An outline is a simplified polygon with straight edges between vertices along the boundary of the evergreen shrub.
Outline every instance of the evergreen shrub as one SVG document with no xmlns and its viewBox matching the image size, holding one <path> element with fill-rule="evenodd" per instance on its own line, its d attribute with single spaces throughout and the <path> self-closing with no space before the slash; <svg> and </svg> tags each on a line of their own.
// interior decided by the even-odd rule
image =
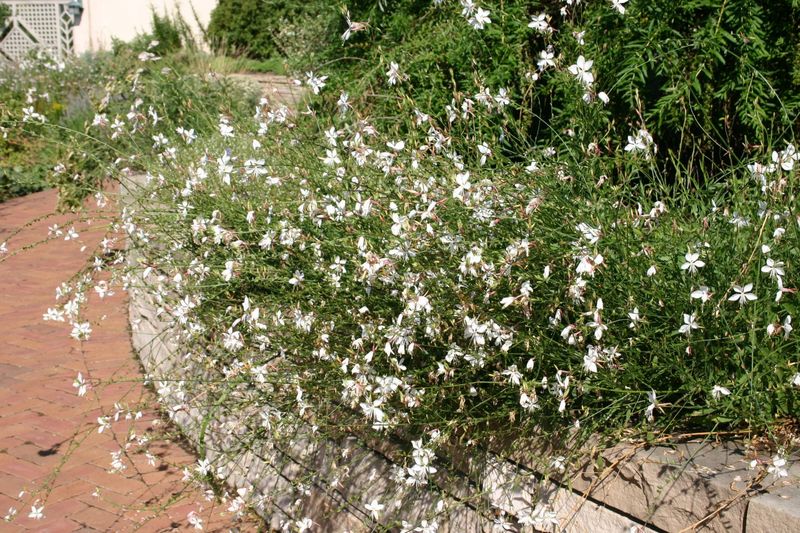
<svg viewBox="0 0 800 533">
<path fill-rule="evenodd" d="M 368 100 L 376 115 L 392 117 L 400 105 L 396 99 L 371 98 L 386 86 L 385 71 L 390 61 L 397 61 L 407 78 L 397 95 L 427 106 L 426 113 L 441 109 L 455 97 L 472 95 L 487 87 L 505 87 L 519 106 L 518 127 L 533 143 L 548 146 L 566 133 L 577 135 L 586 145 L 606 136 L 619 142 L 643 126 L 650 132 L 660 149 L 656 156 L 660 170 L 674 178 L 715 176 L 724 166 L 773 139 L 798 130 L 800 103 L 800 2 L 796 0 L 712 0 L 627 2 L 624 15 L 604 1 L 577 2 L 565 17 L 560 14 L 564 1 L 480 2 L 491 14 L 491 22 L 481 31 L 476 31 L 458 17 L 464 6 L 459 2 L 357 0 L 348 4 L 350 20 L 368 22 L 368 30 L 354 33 L 343 45 L 340 35 L 347 23 L 342 21 L 338 32 L 330 33 L 321 60 L 330 61 L 331 82 L 337 87 Z M 595 62 L 595 91 L 606 93 L 611 100 L 602 112 L 588 113 L 573 96 L 583 89 L 567 77 L 536 66 L 542 52 L 551 49 L 555 66 L 573 64 L 579 55 Z M 540 32 L 528 26 L 533 17 L 544 13 L 548 29 Z M 609 154 L 614 147 L 607 144 L 599 148 Z"/>
<path fill-rule="evenodd" d="M 264 60 L 276 57 L 303 56 L 314 48 L 323 44 L 328 45 L 325 37 L 334 34 L 328 29 L 330 19 L 322 14 L 336 14 L 338 9 L 332 4 L 319 0 L 300 2 L 296 0 L 220 0 L 212 14 L 208 29 L 208 37 L 211 46 L 216 52 L 234 56 L 243 56 L 258 60 Z"/>
</svg>

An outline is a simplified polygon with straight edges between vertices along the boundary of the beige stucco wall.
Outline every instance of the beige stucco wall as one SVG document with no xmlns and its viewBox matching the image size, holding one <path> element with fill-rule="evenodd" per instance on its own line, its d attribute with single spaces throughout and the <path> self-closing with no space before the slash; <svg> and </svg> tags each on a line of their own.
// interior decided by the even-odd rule
<svg viewBox="0 0 800 533">
<path fill-rule="evenodd" d="M 196 32 L 197 28 L 193 9 L 203 27 L 207 25 L 212 11 L 217 4 L 217 0 L 84 0 L 84 12 L 80 24 L 74 28 L 75 51 L 79 54 L 89 51 L 109 49 L 113 38 L 128 40 L 151 29 L 151 11 L 154 7 L 158 13 L 168 13 L 172 16 L 177 10 Z"/>
</svg>

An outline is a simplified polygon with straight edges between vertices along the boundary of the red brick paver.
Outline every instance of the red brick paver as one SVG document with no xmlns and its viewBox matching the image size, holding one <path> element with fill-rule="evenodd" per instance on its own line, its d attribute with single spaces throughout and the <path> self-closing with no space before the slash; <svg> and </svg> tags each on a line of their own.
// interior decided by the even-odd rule
<svg viewBox="0 0 800 533">
<path fill-rule="evenodd" d="M 154 398 L 142 385 L 140 369 L 129 344 L 126 298 L 119 287 L 114 287 L 116 294 L 102 301 L 92 292 L 84 319 L 91 321 L 93 331 L 90 340 L 81 343 L 68 337 L 72 327 L 62 322 L 44 322 L 41 317 L 48 307 L 55 307 L 55 289 L 87 263 L 103 234 L 103 220 L 83 221 L 74 224 L 81 237 L 65 242 L 62 237 L 17 253 L 21 249 L 48 236 L 48 226 L 57 223 L 68 230 L 76 215 L 59 215 L 42 220 L 13 235 L 14 230 L 53 211 L 57 197 L 52 190 L 0 204 L 0 243 L 8 239 L 9 254 L 0 256 L 0 531 L 168 531 L 193 529 L 185 515 L 193 510 L 202 518 L 205 531 L 257 531 L 256 521 L 236 522 L 218 501 L 208 501 L 200 489 L 186 486 L 181 470 L 197 460 L 177 442 L 164 438 L 164 423 L 153 413 Z M 125 420 L 124 412 L 111 428 L 98 434 L 98 416 L 114 416 L 116 401 L 134 412 L 141 410 L 144 416 L 138 421 Z M 84 397 L 78 397 L 72 383 L 79 371 L 94 383 Z M 152 439 L 149 449 L 156 462 L 152 466 L 132 435 Z M 112 454 L 123 449 L 123 472 L 110 474 Z M 42 520 L 27 517 L 36 499 L 44 505 Z M 16 518 L 9 523 L 1 520 L 11 507 L 17 508 Z"/>
</svg>

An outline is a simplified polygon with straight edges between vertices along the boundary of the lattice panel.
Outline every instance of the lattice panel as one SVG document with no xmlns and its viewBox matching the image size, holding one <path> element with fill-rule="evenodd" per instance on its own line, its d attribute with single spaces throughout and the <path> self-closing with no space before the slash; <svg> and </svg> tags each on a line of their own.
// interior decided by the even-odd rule
<svg viewBox="0 0 800 533">
<path fill-rule="evenodd" d="M 66 7 L 68 0 L 0 0 L 11 8 L 11 15 L 6 24 L 6 28 L 0 30 L 0 59 L 13 62 L 19 62 L 28 56 L 32 50 L 41 50 L 61 60 L 73 52 L 73 20 Z"/>
</svg>

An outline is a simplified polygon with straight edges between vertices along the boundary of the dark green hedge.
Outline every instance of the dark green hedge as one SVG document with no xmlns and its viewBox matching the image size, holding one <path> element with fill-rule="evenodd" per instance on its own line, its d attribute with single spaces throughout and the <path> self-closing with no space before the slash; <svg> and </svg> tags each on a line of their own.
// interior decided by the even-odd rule
<svg viewBox="0 0 800 533">
<path fill-rule="evenodd" d="M 563 1 L 480 1 L 480 6 L 491 11 L 492 23 L 480 31 L 471 28 L 461 15 L 461 3 L 452 0 L 437 5 L 431 0 L 352 0 L 347 3 L 352 20 L 370 24 L 344 44 L 340 37 L 346 26 L 337 4 L 292 0 L 222 0 L 213 15 L 209 32 L 216 47 L 258 58 L 281 53 L 275 38 L 282 24 L 308 16 L 310 5 L 330 11 L 339 23 L 319 28 L 325 45 L 298 58 L 309 69 L 324 63 L 331 96 L 338 97 L 338 89 L 348 90 L 352 97 L 387 92 L 385 73 L 389 61 L 396 61 L 409 79 L 395 90 L 429 113 L 441 113 L 454 96 L 472 95 L 483 87 L 507 87 L 519 108 L 515 127 L 529 142 L 539 145 L 554 144 L 569 129 L 583 142 L 622 142 L 644 122 L 659 147 L 657 163 L 668 174 L 712 175 L 753 147 L 798 136 L 800 106 L 800 0 L 631 0 L 622 16 L 607 1 L 581 2 L 566 18 L 559 14 Z M 581 89 L 563 72 L 548 71 L 535 82 L 525 76 L 536 69 L 537 54 L 550 44 L 561 55 L 560 66 L 567 67 L 580 54 L 595 61 L 596 89 L 609 94 L 611 103 L 599 112 L 581 108 Z M 555 33 L 546 37 L 527 27 L 532 15 L 543 12 L 550 14 Z M 396 99 L 374 98 L 366 102 L 378 117 L 390 117 L 398 111 Z M 573 33 L 584 30 L 585 45 L 579 46 Z"/>
<path fill-rule="evenodd" d="M 304 21 L 316 25 L 320 24 L 313 16 L 321 10 L 337 10 L 337 5 L 321 0 L 311 0 L 304 2 L 296 0 L 220 0 L 212 14 L 208 29 L 208 37 L 213 50 L 233 56 L 245 56 L 258 61 L 286 55 L 286 36 L 281 34 L 288 24 L 296 23 L 302 28 Z M 317 31 L 325 32 L 328 28 L 322 27 Z"/>
</svg>

